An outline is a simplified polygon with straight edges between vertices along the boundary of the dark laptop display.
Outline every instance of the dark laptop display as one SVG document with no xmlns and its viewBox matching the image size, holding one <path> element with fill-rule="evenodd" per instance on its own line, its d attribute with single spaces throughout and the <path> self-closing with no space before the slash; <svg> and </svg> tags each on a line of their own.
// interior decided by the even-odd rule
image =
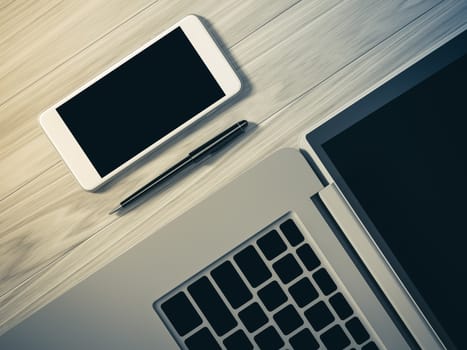
<svg viewBox="0 0 467 350">
<path fill-rule="evenodd" d="M 445 344 L 462 348 L 466 347 L 465 325 L 467 285 L 465 281 L 467 274 L 467 228 L 466 224 L 467 202 L 467 54 L 467 33 L 463 34 L 412 67 L 309 135 L 308 139 L 339 186 L 431 322 L 444 337 Z"/>
</svg>

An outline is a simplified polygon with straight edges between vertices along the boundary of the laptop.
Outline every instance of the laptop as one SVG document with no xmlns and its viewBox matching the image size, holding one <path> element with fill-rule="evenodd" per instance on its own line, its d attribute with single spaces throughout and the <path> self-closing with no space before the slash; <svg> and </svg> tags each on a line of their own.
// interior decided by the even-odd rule
<svg viewBox="0 0 467 350">
<path fill-rule="evenodd" d="M 37 312 L 1 337 L 0 348 L 13 350 L 30 349 L 284 349 L 465 349 L 467 342 L 465 335 L 467 252 L 465 220 L 467 191 L 466 125 L 467 35 L 465 31 L 431 53 L 348 108 L 304 134 L 303 149 L 281 149 L 241 175 L 235 180 Z"/>
</svg>

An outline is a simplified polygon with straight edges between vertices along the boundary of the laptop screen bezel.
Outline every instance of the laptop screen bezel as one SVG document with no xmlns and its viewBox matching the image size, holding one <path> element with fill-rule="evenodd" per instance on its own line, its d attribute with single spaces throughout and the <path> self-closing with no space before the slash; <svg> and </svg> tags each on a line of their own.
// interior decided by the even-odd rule
<svg viewBox="0 0 467 350">
<path fill-rule="evenodd" d="M 447 334 L 435 317 L 429 307 L 391 251 L 376 227 L 346 183 L 328 156 L 323 147 L 326 142 L 395 99 L 467 53 L 467 30 L 435 50 L 398 75 L 382 85 L 346 109 L 330 119 L 306 135 L 306 140 L 325 169 L 351 206 L 361 222 L 369 233 L 415 302 L 421 310 L 433 329 L 438 335 L 443 343 L 450 348 L 454 346 Z"/>
</svg>

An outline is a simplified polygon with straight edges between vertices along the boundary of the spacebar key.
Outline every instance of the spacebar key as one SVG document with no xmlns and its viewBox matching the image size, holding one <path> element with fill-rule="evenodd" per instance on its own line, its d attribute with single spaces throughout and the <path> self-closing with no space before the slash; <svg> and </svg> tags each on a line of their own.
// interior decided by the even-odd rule
<svg viewBox="0 0 467 350">
<path fill-rule="evenodd" d="M 237 325 L 237 321 L 236 321 L 219 295 L 207 277 L 202 277 L 187 288 L 189 292 L 202 312 L 205 316 L 218 336 L 222 336 Z"/>
</svg>

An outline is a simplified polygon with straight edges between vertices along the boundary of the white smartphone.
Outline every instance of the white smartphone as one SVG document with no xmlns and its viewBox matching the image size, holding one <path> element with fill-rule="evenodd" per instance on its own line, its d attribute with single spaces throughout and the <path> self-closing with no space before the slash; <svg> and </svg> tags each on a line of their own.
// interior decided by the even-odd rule
<svg viewBox="0 0 467 350">
<path fill-rule="evenodd" d="M 40 124 L 84 190 L 94 190 L 130 165 L 237 93 L 241 86 L 240 80 L 200 21 L 198 17 L 191 15 L 186 17 L 104 72 L 40 115 Z"/>
</svg>

